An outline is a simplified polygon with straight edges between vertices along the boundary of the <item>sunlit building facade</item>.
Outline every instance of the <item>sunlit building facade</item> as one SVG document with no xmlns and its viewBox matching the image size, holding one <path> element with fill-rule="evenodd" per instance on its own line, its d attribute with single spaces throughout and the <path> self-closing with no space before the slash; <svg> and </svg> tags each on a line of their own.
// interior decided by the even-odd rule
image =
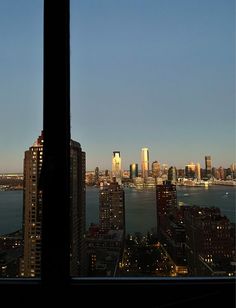
<svg viewBox="0 0 236 308">
<path fill-rule="evenodd" d="M 142 148 L 141 151 L 141 168 L 142 176 L 144 179 L 148 177 L 149 175 L 149 149 L 147 148 Z"/>
<path fill-rule="evenodd" d="M 197 180 L 200 181 L 201 181 L 201 168 L 200 163 L 197 163 L 195 168 L 195 172 Z"/>
<path fill-rule="evenodd" d="M 134 178 L 138 177 L 138 164 L 134 163 L 132 164 L 130 164 L 130 179 L 134 179 Z"/>
<path fill-rule="evenodd" d="M 113 179 L 115 177 L 117 182 L 120 184 L 121 184 L 122 175 L 121 162 L 121 158 L 120 151 L 113 151 L 112 164 L 112 175 Z"/>
</svg>

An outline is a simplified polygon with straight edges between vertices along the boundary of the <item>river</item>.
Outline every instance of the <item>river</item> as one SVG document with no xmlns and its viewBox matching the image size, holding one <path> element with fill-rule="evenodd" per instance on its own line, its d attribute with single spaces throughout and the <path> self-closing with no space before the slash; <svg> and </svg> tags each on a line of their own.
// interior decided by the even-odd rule
<svg viewBox="0 0 236 308">
<path fill-rule="evenodd" d="M 126 227 L 127 233 L 131 233 L 138 232 L 145 233 L 153 228 L 156 228 L 156 219 L 155 190 L 148 190 L 140 191 L 130 188 L 125 188 L 125 200 L 126 222 Z M 236 189 L 235 187 L 227 186 L 209 186 L 208 188 L 200 187 L 181 187 L 177 186 L 177 198 L 178 202 L 182 202 L 189 205 L 212 206 L 219 207 L 223 215 L 227 216 L 232 222 L 235 222 L 235 211 Z M 0 191 L 0 234 L 4 234 L 9 233 L 21 228 L 22 224 L 23 198 L 23 191 Z M 98 199 L 99 195 L 99 189 L 94 187 L 86 187 L 86 224 L 88 228 L 90 223 L 98 223 L 99 211 L 99 203 Z"/>
</svg>

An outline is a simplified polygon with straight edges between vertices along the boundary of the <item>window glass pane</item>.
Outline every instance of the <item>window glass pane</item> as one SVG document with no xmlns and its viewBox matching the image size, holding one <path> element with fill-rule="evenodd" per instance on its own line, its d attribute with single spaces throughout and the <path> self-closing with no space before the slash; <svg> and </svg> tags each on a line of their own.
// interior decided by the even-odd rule
<svg viewBox="0 0 236 308">
<path fill-rule="evenodd" d="M 85 254 L 85 269 L 77 272 L 79 276 L 106 277 L 127 277 L 230 276 L 235 275 L 235 203 L 236 181 L 235 146 L 235 18 L 234 1 L 155 1 L 71 0 L 71 88 L 72 138 L 80 143 L 86 154 L 86 208 L 83 200 L 77 203 L 77 210 L 84 213 L 79 216 L 80 234 L 77 253 Z M 84 161 L 81 155 L 74 163 L 84 167 Z M 81 267 L 82 261 L 75 255 Z M 84 178 L 84 170 L 80 169 L 81 175 Z"/>
<path fill-rule="evenodd" d="M 42 119 L 43 77 L 42 73 L 43 65 L 42 49 L 43 35 L 43 1 L 31 1 L 27 0 L 19 1 L 13 1 L 1 0 L 0 5 L 0 43 L 1 47 L 0 54 L 0 103 L 1 107 L 0 118 L 0 138 L 1 142 L 0 175 L 0 277 L 35 277 L 40 275 L 40 243 L 41 221 L 41 196 L 38 190 L 38 181 L 41 167 L 40 156 L 40 147 L 35 142 L 42 129 Z"/>
</svg>

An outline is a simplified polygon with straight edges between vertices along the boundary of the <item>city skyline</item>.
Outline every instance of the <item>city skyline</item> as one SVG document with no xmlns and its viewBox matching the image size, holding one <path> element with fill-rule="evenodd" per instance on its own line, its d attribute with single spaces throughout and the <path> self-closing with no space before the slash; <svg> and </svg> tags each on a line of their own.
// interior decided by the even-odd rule
<svg viewBox="0 0 236 308">
<path fill-rule="evenodd" d="M 87 156 L 87 170 L 94 170 L 97 165 L 102 169 L 110 169 L 111 152 L 118 149 L 121 153 L 123 169 L 129 169 L 129 165 L 134 162 L 140 164 L 140 148 L 147 146 L 150 150 L 150 162 L 157 161 L 179 168 L 192 161 L 204 165 L 204 157 L 210 154 L 212 158 L 212 166 L 229 167 L 235 160 L 235 48 L 234 44 L 235 30 L 235 4 L 233 0 L 223 1 L 157 1 L 96 1 L 92 2 L 71 0 L 71 117 L 72 139 L 79 140 Z M 25 149 L 42 129 L 43 93 L 43 1 L 34 2 L 27 0 L 21 2 L 4 0 L 0 5 L 1 52 L 0 63 L 2 69 L 0 75 L 0 104 L 3 111 L 0 115 L 0 131 L 1 149 L 0 172 L 23 172 L 23 157 Z"/>
</svg>

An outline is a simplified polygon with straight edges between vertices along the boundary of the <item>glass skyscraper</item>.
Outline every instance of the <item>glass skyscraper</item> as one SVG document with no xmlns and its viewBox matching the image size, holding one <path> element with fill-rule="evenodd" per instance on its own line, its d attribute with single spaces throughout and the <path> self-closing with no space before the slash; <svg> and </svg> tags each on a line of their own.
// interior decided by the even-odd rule
<svg viewBox="0 0 236 308">
<path fill-rule="evenodd" d="M 142 148 L 141 153 L 141 166 L 142 176 L 145 180 L 149 175 L 149 149 L 147 148 Z"/>
</svg>

